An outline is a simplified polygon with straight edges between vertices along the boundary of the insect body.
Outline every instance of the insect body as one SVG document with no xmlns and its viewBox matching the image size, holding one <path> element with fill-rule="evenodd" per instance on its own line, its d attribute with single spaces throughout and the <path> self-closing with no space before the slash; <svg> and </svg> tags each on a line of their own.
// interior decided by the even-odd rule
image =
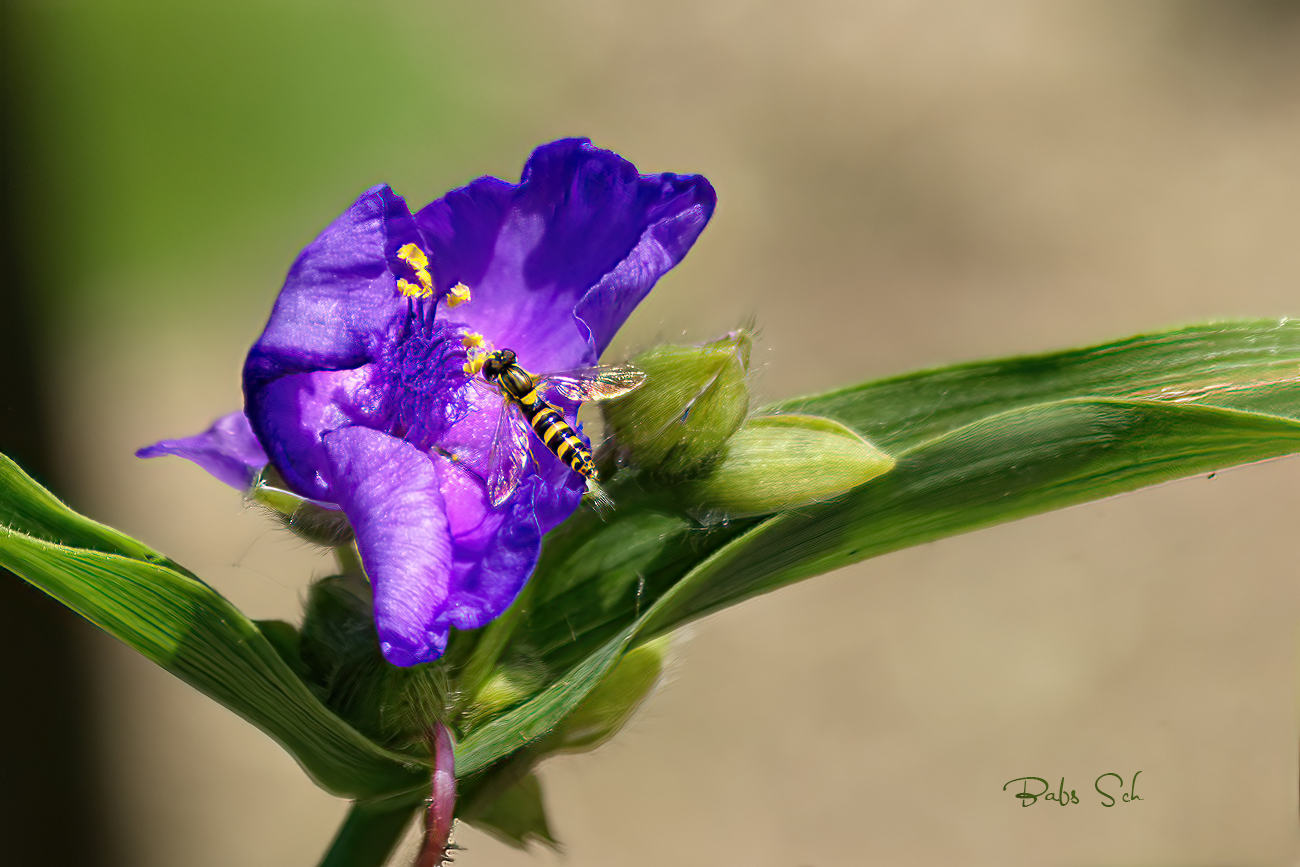
<svg viewBox="0 0 1300 867">
<path fill-rule="evenodd" d="M 487 382 L 495 385 L 505 399 L 488 463 L 487 490 L 493 506 L 502 504 L 518 485 L 529 460 L 529 427 L 547 448 L 575 472 L 587 479 L 589 491 L 598 492 L 598 472 L 590 450 L 557 408 L 542 395 L 545 390 L 552 389 L 566 399 L 576 401 L 609 399 L 626 393 L 640 386 L 645 380 L 644 372 L 629 366 L 593 367 L 540 376 L 531 374 L 518 364 L 513 350 L 505 349 L 489 353 L 481 371 Z"/>
</svg>

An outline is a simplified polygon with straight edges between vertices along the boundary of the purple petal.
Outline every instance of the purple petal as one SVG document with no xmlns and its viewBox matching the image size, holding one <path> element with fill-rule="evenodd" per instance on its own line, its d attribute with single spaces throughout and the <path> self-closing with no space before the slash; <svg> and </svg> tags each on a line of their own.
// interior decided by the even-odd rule
<svg viewBox="0 0 1300 867">
<path fill-rule="evenodd" d="M 544 457 L 533 456 L 538 466 L 538 478 L 542 481 L 533 497 L 533 508 L 543 535 L 566 519 L 577 509 L 586 490 L 586 479 L 573 471 L 565 464 L 548 452 Z"/>
<path fill-rule="evenodd" d="M 363 194 L 352 207 L 332 223 L 301 254 L 290 270 L 263 334 L 250 351 L 244 367 L 245 409 L 264 442 L 269 441 L 259 426 L 259 407 L 264 387 L 280 377 L 300 372 L 354 368 L 378 358 L 408 309 L 408 301 L 397 290 L 392 265 L 397 249 L 406 243 L 420 240 L 404 200 L 382 185 Z"/>
<path fill-rule="evenodd" d="M 605 275 L 578 304 L 575 312 L 591 332 L 598 359 L 620 327 L 661 276 L 680 262 L 706 224 L 713 210 L 712 188 L 708 187 L 708 203 L 698 202 L 669 218 L 650 225 L 630 253 L 612 270 Z"/>
<path fill-rule="evenodd" d="M 518 187 L 493 177 L 481 177 L 464 187 L 453 190 L 421 209 L 414 217 L 432 258 L 433 275 L 439 289 L 444 291 L 460 281 L 477 289 L 491 262 L 495 241 L 505 220 Z"/>
<path fill-rule="evenodd" d="M 162 441 L 136 451 L 136 457 L 148 458 L 172 455 L 184 458 L 197 464 L 219 480 L 240 490 L 248 489 L 258 471 L 268 463 L 267 456 L 255 436 L 244 413 L 234 412 L 220 418 L 204 433 L 186 438 Z"/>
<path fill-rule="evenodd" d="M 264 387 L 258 406 L 262 436 L 269 446 L 269 459 L 280 471 L 290 488 L 302 496 L 325 501 L 335 501 L 330 482 L 332 463 L 322 438 L 333 430 L 358 425 L 374 428 L 386 427 L 375 418 L 382 415 L 385 394 L 375 384 L 377 365 L 366 365 L 355 370 L 324 371 L 283 376 Z"/>
<path fill-rule="evenodd" d="M 359 553 L 373 587 L 376 626 L 383 654 L 392 665 L 407 666 L 438 658 L 446 647 L 449 608 L 457 604 L 462 593 L 452 576 L 452 548 L 447 513 L 433 461 L 407 442 L 367 428 L 351 427 L 328 433 L 323 442 L 330 461 L 331 489 L 355 531 Z"/>
<path fill-rule="evenodd" d="M 542 535 L 576 508 L 581 493 L 572 494 L 561 504 L 556 491 L 535 475 L 527 477 L 504 507 L 494 510 L 488 505 L 486 493 L 480 481 L 449 460 L 440 457 L 437 462 L 448 513 L 453 544 L 453 584 L 457 591 L 447 610 L 447 623 L 461 629 L 477 628 L 486 624 L 505 611 L 518 595 L 534 569 L 539 555 Z"/>
<path fill-rule="evenodd" d="M 633 165 L 612 152 L 597 149 L 584 139 L 568 139 L 542 146 L 534 152 L 517 187 L 486 177 L 423 208 L 415 217 L 436 262 L 440 288 L 462 281 L 473 289 L 474 301 L 448 314 L 486 336 L 498 348 L 514 348 L 525 367 L 544 371 L 594 363 L 622 322 L 663 273 L 681 260 L 711 215 L 716 201 L 713 189 L 703 177 L 674 175 L 640 176 Z M 590 302 L 578 305 L 595 288 Z M 591 318 L 585 325 L 574 314 Z"/>
</svg>

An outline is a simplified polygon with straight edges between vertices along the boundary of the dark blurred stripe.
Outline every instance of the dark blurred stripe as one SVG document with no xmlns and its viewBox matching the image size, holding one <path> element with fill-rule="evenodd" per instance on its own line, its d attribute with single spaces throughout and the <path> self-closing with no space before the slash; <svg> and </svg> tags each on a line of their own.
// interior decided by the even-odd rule
<svg viewBox="0 0 1300 867">
<path fill-rule="evenodd" d="M 0 569 L 0 854 L 3 864 L 102 867 L 117 863 L 103 814 L 105 793 L 92 743 L 93 714 L 87 689 L 86 640 L 93 627 L 10 573 Z M 56 290 L 49 281 L 58 277 L 41 263 L 49 252 L 38 227 L 52 223 L 55 214 L 42 213 L 40 143 L 31 137 L 34 81 L 36 74 L 11 6 L 5 3 L 0 14 L 0 200 L 0 449 L 37 478 L 58 488 L 58 474 L 51 461 L 49 389 L 41 363 L 43 328 L 37 313 L 36 292 Z"/>
</svg>

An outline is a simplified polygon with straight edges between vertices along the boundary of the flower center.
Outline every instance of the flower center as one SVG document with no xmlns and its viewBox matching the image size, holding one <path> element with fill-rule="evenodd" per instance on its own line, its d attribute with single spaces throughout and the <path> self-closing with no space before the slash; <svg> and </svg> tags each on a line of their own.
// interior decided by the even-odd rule
<svg viewBox="0 0 1300 867">
<path fill-rule="evenodd" d="M 461 344 L 462 329 L 440 320 L 423 325 L 415 325 L 411 332 L 397 347 L 388 364 L 390 381 L 396 397 L 393 421 L 393 434 L 402 436 L 419 448 L 427 448 L 466 411 L 466 403 L 459 393 L 464 386 L 467 378 L 463 368 L 466 356 Z"/>
<path fill-rule="evenodd" d="M 432 310 L 412 311 L 412 332 L 402 340 L 390 369 L 391 380 L 401 394 L 394 432 L 410 441 L 427 439 L 451 424 L 467 408 L 458 393 L 468 377 L 478 374 L 492 351 L 491 343 L 481 334 L 434 318 Z M 397 288 L 405 298 L 432 299 L 437 291 L 430 271 L 428 254 L 416 243 L 408 243 L 399 248 L 396 255 L 409 266 L 416 282 L 398 277 Z M 449 310 L 471 302 L 472 290 L 459 281 L 442 296 Z M 454 332 L 460 334 L 459 347 L 451 338 Z M 454 380 L 455 388 L 446 388 Z"/>
</svg>

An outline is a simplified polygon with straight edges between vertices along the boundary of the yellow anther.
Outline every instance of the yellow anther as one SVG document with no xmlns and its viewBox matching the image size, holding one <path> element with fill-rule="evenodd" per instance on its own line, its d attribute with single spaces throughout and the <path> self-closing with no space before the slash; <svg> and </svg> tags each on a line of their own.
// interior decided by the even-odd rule
<svg viewBox="0 0 1300 867">
<path fill-rule="evenodd" d="M 447 301 L 448 308 L 455 308 L 471 301 L 471 289 L 463 283 L 458 283 L 448 290 Z"/>
<path fill-rule="evenodd" d="M 481 333 L 467 331 L 463 336 L 461 341 L 467 352 L 467 361 L 463 366 L 464 371 L 471 375 L 478 373 L 484 365 L 489 355 L 488 342 Z"/>
<path fill-rule="evenodd" d="M 427 269 L 429 264 L 427 256 L 419 246 L 413 243 L 408 243 L 399 249 L 397 253 L 399 258 L 409 263 L 412 267 L 418 271 Z"/>
<path fill-rule="evenodd" d="M 404 279 L 399 278 L 397 282 L 397 288 L 401 294 L 408 297 L 421 298 L 432 297 L 432 292 L 431 288 L 427 288 L 410 282 Z"/>
<path fill-rule="evenodd" d="M 404 279 L 398 278 L 397 287 L 402 294 L 407 297 L 428 298 L 434 295 L 433 281 L 428 270 L 429 261 L 427 256 L 419 246 L 413 243 L 408 243 L 397 250 L 397 256 L 410 265 L 418 281 L 418 286 Z"/>
</svg>

